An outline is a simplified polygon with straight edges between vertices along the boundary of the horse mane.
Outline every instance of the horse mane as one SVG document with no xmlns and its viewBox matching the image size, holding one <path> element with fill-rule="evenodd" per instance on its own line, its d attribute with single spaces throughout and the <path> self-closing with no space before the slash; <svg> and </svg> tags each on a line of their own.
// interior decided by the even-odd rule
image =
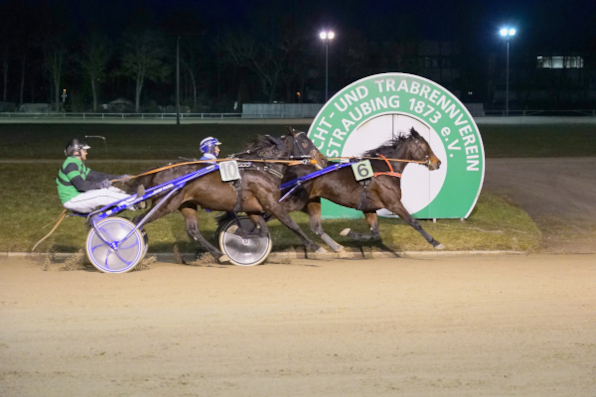
<svg viewBox="0 0 596 397">
<path fill-rule="evenodd" d="M 377 148 L 366 151 L 363 155 L 365 157 L 377 157 L 379 154 L 387 157 L 393 155 L 410 137 L 415 139 L 420 137 L 419 133 L 413 128 L 411 128 L 409 136 L 402 133 L 397 136 L 387 141 Z"/>
<path fill-rule="evenodd" d="M 238 154 L 237 157 L 243 159 L 248 159 L 256 157 L 261 157 L 271 159 L 277 159 L 286 158 L 288 155 L 287 151 L 281 151 L 278 147 L 276 143 L 270 137 L 266 135 L 260 135 L 251 142 L 247 148 L 246 152 Z"/>
</svg>

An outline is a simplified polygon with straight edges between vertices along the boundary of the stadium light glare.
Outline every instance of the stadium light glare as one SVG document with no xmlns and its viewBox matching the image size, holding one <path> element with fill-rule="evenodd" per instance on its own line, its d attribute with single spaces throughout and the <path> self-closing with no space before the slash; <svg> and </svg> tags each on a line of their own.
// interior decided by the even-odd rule
<svg viewBox="0 0 596 397">
<path fill-rule="evenodd" d="M 505 111 L 505 115 L 508 116 L 509 114 L 509 46 L 510 46 L 509 42 L 511 37 L 515 36 L 516 32 L 516 29 L 511 27 L 502 27 L 499 32 L 502 37 L 506 40 L 506 88 Z"/>
<path fill-rule="evenodd" d="M 335 35 L 334 31 L 329 31 L 325 30 L 320 32 L 319 36 L 324 42 L 326 47 L 325 64 L 325 102 L 329 101 L 328 100 L 328 52 L 329 42 L 334 39 Z"/>
</svg>

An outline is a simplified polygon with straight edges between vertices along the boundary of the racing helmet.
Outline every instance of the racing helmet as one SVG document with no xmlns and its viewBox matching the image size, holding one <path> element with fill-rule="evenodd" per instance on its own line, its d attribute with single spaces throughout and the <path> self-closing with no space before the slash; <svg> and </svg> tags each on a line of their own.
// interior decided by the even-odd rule
<svg viewBox="0 0 596 397">
<path fill-rule="evenodd" d="M 77 152 L 80 152 L 80 150 L 85 150 L 90 149 L 90 146 L 89 146 L 83 141 L 79 139 L 75 138 L 69 141 L 66 145 L 64 152 L 67 157 L 76 155 Z"/>
<path fill-rule="evenodd" d="M 205 137 L 200 143 L 200 149 L 202 153 L 210 153 L 214 151 L 215 146 L 221 145 L 221 141 L 220 143 L 216 138 L 210 137 Z"/>
</svg>

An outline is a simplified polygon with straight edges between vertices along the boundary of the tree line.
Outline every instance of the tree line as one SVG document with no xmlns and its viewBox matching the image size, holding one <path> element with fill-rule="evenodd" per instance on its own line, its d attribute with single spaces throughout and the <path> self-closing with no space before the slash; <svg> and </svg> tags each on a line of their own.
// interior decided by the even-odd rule
<svg viewBox="0 0 596 397">
<path fill-rule="evenodd" d="M 41 102 L 51 103 L 55 110 L 60 110 L 64 88 L 68 97 L 66 103 L 71 109 L 79 111 L 99 111 L 101 104 L 122 97 L 134 100 L 135 111 L 154 110 L 158 104 L 175 104 L 175 83 L 177 58 L 179 62 L 182 105 L 194 111 L 229 111 L 245 102 L 319 102 L 323 100 L 325 68 L 325 46 L 318 37 L 318 27 L 311 23 L 303 24 L 291 16 L 260 16 L 248 27 L 222 26 L 209 30 L 192 14 L 181 12 L 174 13 L 158 23 L 145 9 L 137 12 L 121 32 L 108 32 L 104 27 L 91 25 L 77 30 L 75 21 L 69 21 L 66 6 L 37 6 L 33 9 L 24 3 L 0 4 L 0 70 L 2 90 L 0 100 L 17 104 Z M 412 43 L 417 40 L 410 37 L 401 42 L 374 43 L 366 39 L 361 31 L 342 32 L 339 39 L 329 44 L 329 64 L 330 90 L 334 91 L 364 76 L 389 70 L 417 73 L 418 69 Z M 176 51 L 178 45 L 180 50 L 178 59 Z"/>
<path fill-rule="evenodd" d="M 62 110 L 63 93 L 67 95 L 66 106 L 73 111 L 100 111 L 102 104 L 121 97 L 132 100 L 135 111 L 157 112 L 176 103 L 176 65 L 180 68 L 181 102 L 185 109 L 195 112 L 240 112 L 242 102 L 322 102 L 325 82 L 325 45 L 318 37 L 319 26 L 314 21 L 289 15 L 257 13 L 248 25 L 207 25 L 191 12 L 175 11 L 159 20 L 144 8 L 136 9 L 122 29 L 112 29 L 101 23 L 78 26 L 63 3 L 51 6 L 45 1 L 34 6 L 15 0 L 0 5 L 0 101 L 18 104 L 42 102 L 51 103 L 55 111 Z M 469 30 L 463 29 L 460 36 L 445 38 L 457 42 L 458 51 L 447 58 L 431 59 L 421 50 L 424 41 L 415 21 L 406 14 L 394 18 L 382 37 L 370 38 L 365 31 L 357 29 L 342 30 L 329 45 L 329 88 L 331 93 L 365 76 L 385 72 L 403 72 L 424 75 L 433 63 L 458 70 L 458 76 L 445 86 L 469 101 L 491 104 L 504 84 L 504 48 L 479 44 Z M 537 88 L 553 90 L 553 106 L 560 107 L 564 97 L 559 93 L 570 86 L 562 73 L 554 80 L 550 71 L 536 70 L 536 59 L 529 44 L 513 47 L 511 89 L 529 93 Z M 593 78 L 593 58 L 588 57 L 582 78 L 574 83 L 589 98 L 587 81 Z M 518 103 L 519 107 L 531 105 Z M 518 93 L 517 99 L 525 97 Z"/>
</svg>

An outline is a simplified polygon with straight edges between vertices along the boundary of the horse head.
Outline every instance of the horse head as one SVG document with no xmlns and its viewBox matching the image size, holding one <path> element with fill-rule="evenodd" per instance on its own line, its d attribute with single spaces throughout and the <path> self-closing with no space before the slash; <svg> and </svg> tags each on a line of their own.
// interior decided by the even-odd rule
<svg viewBox="0 0 596 397">
<path fill-rule="evenodd" d="M 316 147 L 304 132 L 296 130 L 291 127 L 287 127 L 288 131 L 285 137 L 289 152 L 291 157 L 298 159 L 304 159 L 309 158 L 314 161 L 314 164 L 317 169 L 324 169 L 328 164 L 328 160 Z"/>
<path fill-rule="evenodd" d="M 441 162 L 436 155 L 435 155 L 427 141 L 412 127 L 410 130 L 410 136 L 406 140 L 406 145 L 408 154 L 405 154 L 411 159 L 417 161 L 425 161 L 425 164 L 431 171 L 440 169 Z"/>
<path fill-rule="evenodd" d="M 376 157 L 380 155 L 384 157 L 405 160 L 410 160 L 422 162 L 431 170 L 435 170 L 439 169 L 441 162 L 433 152 L 428 143 L 414 128 L 410 128 L 410 135 L 405 136 L 401 134 L 377 148 L 367 151 L 363 156 Z"/>
</svg>

